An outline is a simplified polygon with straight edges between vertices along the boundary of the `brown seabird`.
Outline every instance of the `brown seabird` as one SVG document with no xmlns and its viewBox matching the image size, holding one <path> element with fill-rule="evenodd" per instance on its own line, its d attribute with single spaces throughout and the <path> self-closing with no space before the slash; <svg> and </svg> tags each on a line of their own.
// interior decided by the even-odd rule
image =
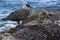
<svg viewBox="0 0 60 40">
<path fill-rule="evenodd" d="M 13 12 L 8 16 L 7 17 L 2 19 L 2 20 L 7 21 L 8 20 L 15 21 L 19 24 L 17 25 L 20 25 L 20 21 L 23 21 L 24 20 L 29 16 L 30 10 L 29 11 L 30 6 L 31 5 L 27 4 L 25 5 L 20 9 Z"/>
</svg>

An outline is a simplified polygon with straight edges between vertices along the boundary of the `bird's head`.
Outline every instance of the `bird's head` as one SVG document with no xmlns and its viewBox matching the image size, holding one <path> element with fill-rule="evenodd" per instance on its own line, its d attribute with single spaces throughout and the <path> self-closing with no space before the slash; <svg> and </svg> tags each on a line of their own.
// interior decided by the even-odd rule
<svg viewBox="0 0 60 40">
<path fill-rule="evenodd" d="M 29 10 L 30 9 L 30 5 L 29 4 L 25 4 L 23 7 L 23 9 Z"/>
</svg>

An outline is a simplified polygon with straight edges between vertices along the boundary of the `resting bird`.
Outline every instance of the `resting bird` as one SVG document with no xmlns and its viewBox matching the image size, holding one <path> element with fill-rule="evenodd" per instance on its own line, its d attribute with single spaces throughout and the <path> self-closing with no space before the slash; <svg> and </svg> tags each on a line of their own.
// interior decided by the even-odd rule
<svg viewBox="0 0 60 40">
<path fill-rule="evenodd" d="M 12 20 L 10 21 L 15 21 L 19 24 L 17 25 L 20 25 L 20 21 L 23 21 L 24 20 L 29 16 L 30 10 L 29 11 L 30 6 L 31 5 L 27 4 L 25 5 L 20 9 L 13 12 L 8 16 L 7 17 L 2 19 L 3 21 Z"/>
</svg>

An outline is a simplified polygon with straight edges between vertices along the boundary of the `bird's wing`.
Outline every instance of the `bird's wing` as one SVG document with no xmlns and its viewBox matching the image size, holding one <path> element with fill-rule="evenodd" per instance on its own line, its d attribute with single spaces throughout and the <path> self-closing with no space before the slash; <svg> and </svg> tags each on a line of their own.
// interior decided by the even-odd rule
<svg viewBox="0 0 60 40">
<path fill-rule="evenodd" d="M 11 13 L 8 17 L 9 18 L 19 18 L 17 17 L 23 18 L 25 14 L 25 10 L 21 9 L 22 10 L 17 10 Z"/>
<path fill-rule="evenodd" d="M 13 11 L 9 16 L 13 15 L 14 13 Z"/>
</svg>

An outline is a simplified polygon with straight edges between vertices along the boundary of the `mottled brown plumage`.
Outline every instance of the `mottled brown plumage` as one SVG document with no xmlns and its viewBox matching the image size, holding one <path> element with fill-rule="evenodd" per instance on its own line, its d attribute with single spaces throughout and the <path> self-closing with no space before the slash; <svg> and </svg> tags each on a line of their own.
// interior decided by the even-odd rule
<svg viewBox="0 0 60 40">
<path fill-rule="evenodd" d="M 19 10 L 17 10 L 11 13 L 8 17 L 4 18 L 4 20 L 7 20 L 18 21 L 25 19 L 27 17 L 28 17 L 29 14 L 27 10 L 23 9 Z"/>
<path fill-rule="evenodd" d="M 23 8 L 19 10 L 17 10 L 13 12 L 8 16 L 7 17 L 2 19 L 2 20 L 7 21 L 5 20 L 17 21 L 20 26 L 20 21 L 26 19 L 29 15 L 30 10 L 28 9 L 30 6 L 26 4 L 26 7 L 25 5 L 26 8 Z"/>
</svg>

